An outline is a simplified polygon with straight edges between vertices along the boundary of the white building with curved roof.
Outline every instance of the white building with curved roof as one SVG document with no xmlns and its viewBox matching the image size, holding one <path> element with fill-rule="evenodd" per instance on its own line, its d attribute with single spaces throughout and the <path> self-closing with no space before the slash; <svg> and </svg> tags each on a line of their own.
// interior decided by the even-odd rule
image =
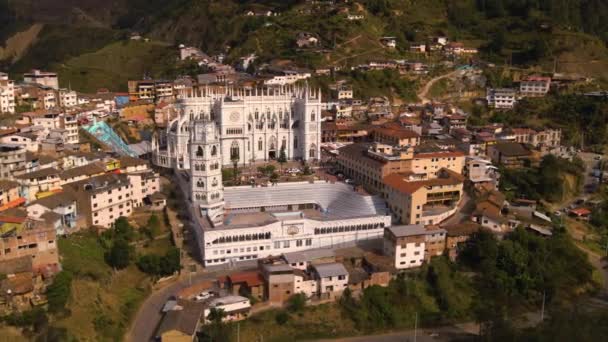
<svg viewBox="0 0 608 342">
<path fill-rule="evenodd" d="M 267 187 L 238 186 L 224 188 L 221 184 L 221 173 L 201 164 L 213 165 L 220 156 L 213 153 L 213 146 L 217 146 L 217 141 L 193 135 L 194 152 L 202 145 L 202 158 L 192 156 L 196 167 L 188 172 L 178 171 L 176 177 L 183 191 L 189 194 L 187 201 L 203 263 L 208 266 L 262 258 L 274 255 L 320 248 L 341 248 L 363 240 L 382 238 L 384 229 L 392 224 L 385 202 L 379 197 L 355 191 L 352 186 L 342 183 L 331 183 L 323 181 L 311 182 L 281 183 Z M 215 135 L 215 131 L 198 128 L 198 123 L 192 131 L 196 132 L 203 131 Z M 203 127 L 211 123 L 200 123 Z M 205 146 L 204 141 L 211 142 Z"/>
</svg>

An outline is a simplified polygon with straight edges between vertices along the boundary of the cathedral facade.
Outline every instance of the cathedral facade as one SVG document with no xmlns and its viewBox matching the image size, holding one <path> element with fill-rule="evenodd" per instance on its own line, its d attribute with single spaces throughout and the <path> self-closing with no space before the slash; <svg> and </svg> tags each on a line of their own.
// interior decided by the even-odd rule
<svg viewBox="0 0 608 342">
<path fill-rule="evenodd" d="M 156 165 L 179 170 L 188 170 L 192 167 L 191 135 L 189 131 L 195 120 L 207 120 L 215 123 L 219 140 L 218 149 L 220 167 L 234 164 L 247 165 L 253 162 L 276 160 L 283 151 L 288 160 L 317 160 L 320 155 L 321 127 L 321 91 L 303 87 L 290 87 L 254 89 L 231 89 L 219 91 L 213 91 L 206 88 L 200 88 L 191 93 L 181 95 L 176 104 L 178 116 L 168 124 L 166 130 L 155 136 L 152 142 L 153 161 Z"/>
</svg>

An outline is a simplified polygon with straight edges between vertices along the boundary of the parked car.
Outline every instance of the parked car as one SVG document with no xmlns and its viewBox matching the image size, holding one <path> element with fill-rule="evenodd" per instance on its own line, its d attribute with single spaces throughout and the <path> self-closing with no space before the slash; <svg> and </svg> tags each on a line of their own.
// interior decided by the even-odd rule
<svg viewBox="0 0 608 342">
<path fill-rule="evenodd" d="M 600 161 L 602 158 L 602 156 L 598 155 L 599 156 L 595 156 L 593 159 L 597 161 Z"/>
<path fill-rule="evenodd" d="M 212 293 L 207 291 L 204 291 L 195 296 L 195 300 L 198 301 L 200 301 L 208 299 L 212 297 Z"/>
</svg>

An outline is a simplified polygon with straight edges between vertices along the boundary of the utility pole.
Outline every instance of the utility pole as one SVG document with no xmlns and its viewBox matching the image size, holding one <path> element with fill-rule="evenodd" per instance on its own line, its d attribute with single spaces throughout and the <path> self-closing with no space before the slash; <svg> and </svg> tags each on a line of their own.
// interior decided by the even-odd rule
<svg viewBox="0 0 608 342">
<path fill-rule="evenodd" d="M 545 303 L 545 291 L 543 291 L 542 305 L 541 310 L 541 322 L 544 321 L 544 317 Z"/>
<path fill-rule="evenodd" d="M 414 338 L 414 342 L 418 341 L 417 340 L 417 324 L 418 318 L 418 314 L 416 311 L 415 316 L 415 321 Z"/>
<path fill-rule="evenodd" d="M 241 322 L 237 323 L 237 342 L 240 342 L 240 323 Z"/>
</svg>

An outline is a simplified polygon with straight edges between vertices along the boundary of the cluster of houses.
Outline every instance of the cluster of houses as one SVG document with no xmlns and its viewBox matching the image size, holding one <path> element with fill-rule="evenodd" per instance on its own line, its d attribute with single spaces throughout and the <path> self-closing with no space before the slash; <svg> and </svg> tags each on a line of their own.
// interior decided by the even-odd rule
<svg viewBox="0 0 608 342">
<path fill-rule="evenodd" d="M 110 228 L 114 221 L 121 216 L 129 217 L 136 209 L 159 210 L 163 208 L 166 200 L 161 193 L 159 174 L 153 170 L 148 161 L 125 154 L 103 152 L 91 147 L 91 141 L 104 145 L 91 136 L 89 142 L 80 139 L 89 122 L 103 118 L 116 110 L 115 94 L 96 97 L 95 102 L 80 94 L 70 103 L 62 100 L 62 89 L 58 89 L 57 74 L 35 70 L 24 75 L 24 82 L 14 86 L 18 95 L 8 96 L 20 104 L 29 90 L 34 89 L 47 91 L 58 98 L 58 105 L 48 106 L 37 100 L 28 103 L 36 110 L 19 114 L 13 121 L 6 121 L 0 131 L 0 272 L 4 277 L 0 281 L 0 312 L 9 313 L 15 310 L 21 311 L 45 303 L 44 291 L 55 273 L 61 270 L 57 247 L 57 238 L 91 226 L 101 230 Z"/>
<path fill-rule="evenodd" d="M 43 282 L 61 269 L 56 242 L 58 238 L 86 228 L 92 227 L 102 230 L 110 228 L 115 220 L 121 216 L 128 217 L 136 210 L 161 210 L 167 201 L 161 192 L 159 174 L 153 171 L 147 161 L 130 157 L 112 157 L 102 153 L 75 151 L 66 151 L 60 156 L 51 157 L 44 154 L 13 150 L 14 168 L 10 168 L 0 181 L 0 272 L 8 277 L 1 282 L 6 289 L 0 296 L 0 309 L 7 313 L 15 309 L 22 310 L 37 304 L 31 300 L 42 295 L 45 286 L 34 285 Z M 12 279 L 19 279 L 18 283 L 13 284 Z"/>
<path fill-rule="evenodd" d="M 467 124 L 468 114 L 444 103 L 407 106 L 401 114 L 393 114 L 388 99 L 372 99 L 366 106 L 382 103 L 389 108 L 386 116 L 365 124 L 340 113 L 340 107 L 327 112 L 322 123 L 325 150 L 332 157 L 335 167 L 331 172 L 361 191 L 380 195 L 390 212 L 393 225 L 384 227 L 382 234 L 367 247 L 322 248 L 282 254 L 258 259 L 256 268 L 229 274 L 212 281 L 196 284 L 179 292 L 166 306 L 164 317 L 156 333 L 158 340 L 193 339 L 198 331 L 204 330 L 212 309 L 223 309 L 225 321 L 241 320 L 264 309 L 285 306 L 294 295 L 304 295 L 309 305 L 335 300 L 348 288 L 357 296 L 367 286 L 387 286 L 392 278 L 399 273 L 420 267 L 436 256 L 445 255 L 454 259 L 473 234 L 484 228 L 500 237 L 518 227 L 523 227 L 541 236 L 551 236 L 551 217 L 537 209 L 537 202 L 525 199 L 507 201 L 505 195 L 497 190 L 500 179 L 499 167 L 518 168 L 536 165 L 543 154 L 560 152 L 561 131 L 557 129 L 510 128 L 499 125 L 471 127 Z M 354 102 L 352 89 L 340 82 L 332 88 L 335 107 Z M 178 322 L 190 322 L 187 326 Z"/>
<path fill-rule="evenodd" d="M 519 89 L 511 88 L 488 88 L 486 92 L 486 100 L 489 107 L 500 109 L 509 109 L 513 108 L 519 99 L 527 97 L 543 97 L 548 93 L 551 87 L 552 78 L 534 75 L 523 78 L 519 83 Z"/>
</svg>

